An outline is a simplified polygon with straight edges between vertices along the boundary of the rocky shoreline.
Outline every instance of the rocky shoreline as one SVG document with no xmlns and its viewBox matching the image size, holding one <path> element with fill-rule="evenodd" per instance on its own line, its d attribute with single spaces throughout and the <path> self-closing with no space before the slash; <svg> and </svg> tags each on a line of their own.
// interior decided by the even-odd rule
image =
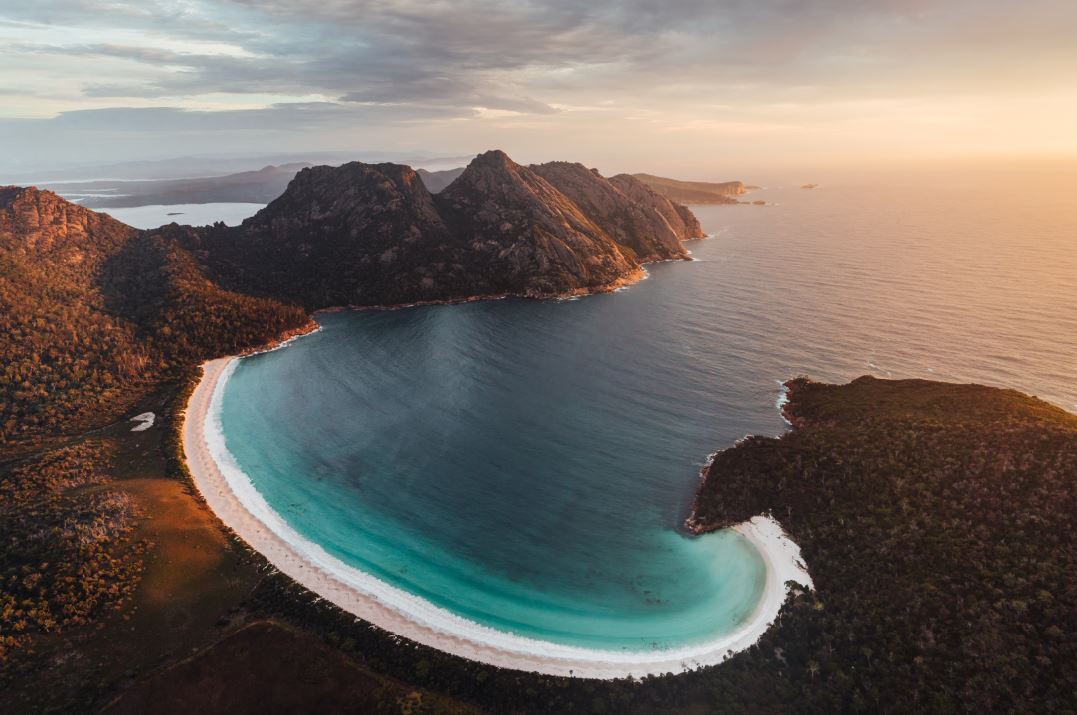
<svg viewBox="0 0 1077 715">
<path fill-rule="evenodd" d="M 714 473 L 716 462 L 722 454 L 736 449 L 743 443 L 757 438 L 753 435 L 746 435 L 727 448 L 711 453 L 699 473 L 699 484 L 690 510 L 682 525 L 688 533 L 697 536 L 727 528 L 734 528 L 745 520 L 733 518 L 716 521 L 705 521 L 699 517 L 700 502 L 707 484 L 709 480 L 721 478 Z M 794 378 L 782 383 L 782 387 L 784 400 L 779 400 L 778 408 L 781 416 L 790 426 L 791 431 L 797 430 L 796 419 L 790 409 L 795 399 L 797 389 L 808 382 L 805 378 Z M 790 432 L 785 432 L 779 439 Z"/>
</svg>

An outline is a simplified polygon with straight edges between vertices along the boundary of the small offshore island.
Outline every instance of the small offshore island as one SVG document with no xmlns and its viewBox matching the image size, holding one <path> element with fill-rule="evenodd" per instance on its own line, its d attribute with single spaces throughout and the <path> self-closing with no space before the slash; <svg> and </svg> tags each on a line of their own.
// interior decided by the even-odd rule
<svg viewBox="0 0 1077 715">
<path fill-rule="evenodd" d="M 311 315 L 320 309 L 463 302 L 486 297 L 560 297 L 609 292 L 644 277 L 644 263 L 689 259 L 683 241 L 704 236 L 695 215 L 626 174 L 606 179 L 578 164 L 517 165 L 501 152 L 488 152 L 436 194 L 407 166 L 359 164 L 304 169 L 277 200 L 239 227 L 171 225 L 144 232 L 36 189 L 0 188 L 0 257 L 4 270 L 0 336 L 7 379 L 0 383 L 0 528 L 5 540 L 0 627 L 0 708 L 6 711 L 87 709 L 142 713 L 162 706 L 255 708 L 259 698 L 304 707 L 395 709 L 412 702 L 443 712 L 644 712 L 716 708 L 740 712 L 884 710 L 898 703 L 929 710 L 1063 710 L 1073 702 L 1077 648 L 1077 530 L 1077 416 L 1032 397 L 985 386 L 862 377 L 844 386 L 791 379 L 783 413 L 793 427 L 779 437 L 749 437 L 717 454 L 705 468 L 686 527 L 706 539 L 734 527 L 768 559 L 765 594 L 743 627 L 701 651 L 645 661 L 632 654 L 618 659 L 571 651 L 552 658 L 424 625 L 318 570 L 253 515 L 215 448 L 214 396 L 234 358 L 316 330 Z M 573 303 L 531 303 L 560 311 L 629 293 Z"/>
</svg>

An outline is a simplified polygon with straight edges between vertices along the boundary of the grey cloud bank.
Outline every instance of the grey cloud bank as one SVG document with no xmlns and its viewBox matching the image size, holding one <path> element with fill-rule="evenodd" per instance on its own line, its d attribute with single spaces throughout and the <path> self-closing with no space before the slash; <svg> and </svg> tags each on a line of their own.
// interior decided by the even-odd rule
<svg viewBox="0 0 1077 715">
<path fill-rule="evenodd" d="M 274 147 L 297 149 L 443 143 L 445 150 L 478 150 L 496 140 L 518 142 L 524 153 L 541 153 L 540 142 L 571 135 L 581 143 L 625 134 L 659 136 L 663 142 L 682 125 L 743 141 L 751 123 L 780 130 L 795 112 L 809 119 L 817 109 L 852 103 L 953 99 L 977 101 L 1002 85 L 1056 92 L 1072 89 L 1076 60 L 1077 3 L 1037 0 L 1015 9 L 1011 3 L 927 0 L 904 2 L 680 1 L 423 2 L 408 0 L 365 1 L 106 2 L 95 0 L 46 0 L 0 9 L 0 57 L 9 69 L 0 83 L 5 108 L 0 114 L 0 150 L 10 165 L 52 160 L 77 147 L 106 156 L 158 155 L 166 142 L 178 150 Z"/>
</svg>

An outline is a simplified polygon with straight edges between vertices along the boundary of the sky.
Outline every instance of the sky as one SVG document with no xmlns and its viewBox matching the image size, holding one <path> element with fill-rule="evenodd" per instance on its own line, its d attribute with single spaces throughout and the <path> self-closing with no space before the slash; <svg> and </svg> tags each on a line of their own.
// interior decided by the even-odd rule
<svg viewBox="0 0 1077 715">
<path fill-rule="evenodd" d="M 328 151 L 457 156 L 500 147 L 519 161 L 576 160 L 610 171 L 674 172 L 686 178 L 719 178 L 755 167 L 930 161 L 952 158 L 1077 157 L 1077 3 L 1072 0 L 821 0 L 813 3 L 784 0 L 459 0 L 139 0 L 0 0 L 0 173 L 58 165 L 188 156 Z"/>
</svg>

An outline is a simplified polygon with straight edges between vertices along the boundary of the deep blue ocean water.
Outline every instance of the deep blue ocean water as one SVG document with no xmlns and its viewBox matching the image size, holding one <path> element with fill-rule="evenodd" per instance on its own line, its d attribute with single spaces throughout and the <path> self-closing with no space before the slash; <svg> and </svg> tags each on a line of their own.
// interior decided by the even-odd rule
<svg viewBox="0 0 1077 715">
<path fill-rule="evenodd" d="M 1068 189 L 1015 195 L 992 181 L 827 183 L 818 189 L 771 188 L 752 196 L 774 202 L 773 206 L 699 207 L 695 211 L 713 238 L 690 244 L 697 261 L 650 266 L 651 278 L 621 292 L 568 301 L 504 301 L 321 315 L 322 331 L 277 351 L 243 359 L 225 390 L 221 419 L 228 447 L 271 506 L 302 534 L 345 562 L 476 622 L 530 637 L 598 648 L 638 650 L 696 642 L 733 629 L 751 613 L 762 590 L 763 564 L 750 545 L 731 531 L 693 539 L 680 532 L 708 454 L 747 434 L 777 434 L 786 428 L 775 408 L 780 382 L 798 374 L 842 382 L 862 374 L 972 381 L 1018 388 L 1077 411 L 1077 212 Z"/>
</svg>

